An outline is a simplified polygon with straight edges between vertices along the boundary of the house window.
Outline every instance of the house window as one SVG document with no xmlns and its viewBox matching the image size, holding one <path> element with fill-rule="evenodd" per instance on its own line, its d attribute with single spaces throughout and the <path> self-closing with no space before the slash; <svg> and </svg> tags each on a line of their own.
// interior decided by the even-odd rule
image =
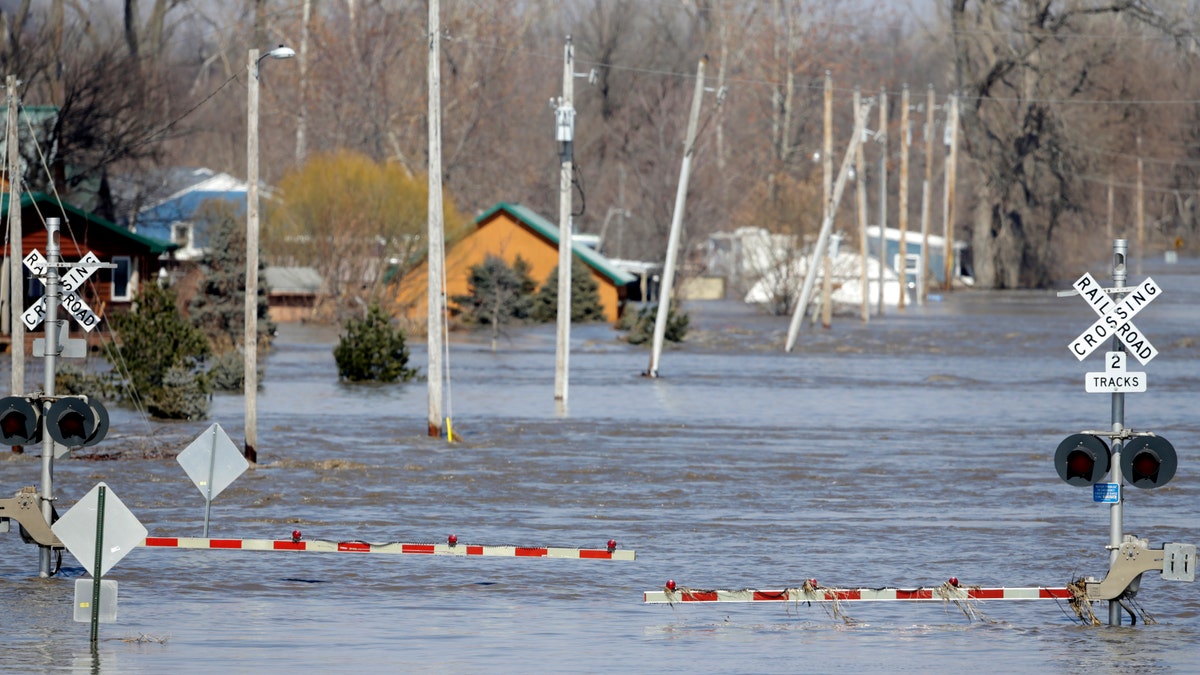
<svg viewBox="0 0 1200 675">
<path fill-rule="evenodd" d="M 190 246 L 190 236 L 191 226 L 186 223 L 177 223 L 172 226 L 172 242 L 182 247 L 186 248 Z"/>
<path fill-rule="evenodd" d="M 114 256 L 111 261 L 117 266 L 111 269 L 111 300 L 116 301 L 128 301 L 132 299 L 132 259 L 128 256 Z"/>
</svg>

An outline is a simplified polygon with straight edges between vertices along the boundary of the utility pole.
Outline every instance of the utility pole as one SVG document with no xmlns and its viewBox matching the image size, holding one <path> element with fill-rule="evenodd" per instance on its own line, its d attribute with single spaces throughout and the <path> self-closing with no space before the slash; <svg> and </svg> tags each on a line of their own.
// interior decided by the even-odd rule
<svg viewBox="0 0 1200 675">
<path fill-rule="evenodd" d="M 302 7 L 301 36 L 298 55 L 299 81 L 299 102 L 296 125 L 295 162 L 296 166 L 302 165 L 306 159 L 307 151 L 307 118 L 309 85 L 308 78 L 308 44 L 310 32 L 311 13 L 313 0 L 303 0 Z"/>
<path fill-rule="evenodd" d="M 258 49 L 249 49 L 248 61 L 247 189 L 246 269 L 244 294 L 243 373 L 245 418 L 245 434 L 244 456 L 252 464 L 257 463 L 257 315 L 259 212 L 258 182 L 259 178 L 259 145 L 258 130 L 259 108 L 259 67 L 260 53 Z"/>
<path fill-rule="evenodd" d="M 1136 196 L 1136 230 L 1138 255 L 1137 256 L 1136 274 L 1142 275 L 1142 261 L 1144 257 L 1144 228 L 1145 220 L 1144 197 L 1144 164 L 1142 156 L 1142 140 L 1139 133 L 1136 139 L 1137 147 L 1137 173 Z"/>
<path fill-rule="evenodd" d="M 832 80 L 831 73 L 827 70 L 825 74 L 824 85 L 824 128 L 822 152 L 823 176 L 823 218 L 832 217 L 830 212 L 831 206 L 833 175 L 833 139 Z M 829 256 L 824 256 L 822 262 L 824 275 L 824 282 L 822 286 L 822 325 L 825 329 L 830 327 L 832 318 L 831 306 L 832 282 L 832 261 Z"/>
<path fill-rule="evenodd" d="M 946 160 L 945 171 L 944 235 L 944 275 L 943 284 L 944 290 L 949 291 L 952 286 L 953 260 L 953 226 L 955 215 L 955 190 L 958 143 L 959 103 L 957 93 L 951 95 L 949 100 L 950 106 L 949 117 L 947 122 L 949 137 L 949 152 Z"/>
<path fill-rule="evenodd" d="M 878 313 L 882 319 L 885 312 L 885 286 L 887 262 L 887 240 L 886 236 L 887 222 L 887 199 L 888 177 L 887 167 L 888 151 L 887 124 L 888 105 L 886 88 L 880 87 L 880 103 L 878 140 L 881 145 L 880 161 L 879 194 L 879 280 Z"/>
<path fill-rule="evenodd" d="M 907 290 L 907 258 L 908 204 L 909 148 L 911 137 L 909 114 L 910 96 L 908 86 L 906 82 L 902 87 L 901 114 L 901 136 L 899 140 L 901 147 L 900 182 L 899 191 L 899 228 L 900 232 L 898 249 L 900 262 L 898 272 L 900 283 L 900 292 L 898 302 L 898 310 L 905 310 Z"/>
<path fill-rule="evenodd" d="M 702 58 L 698 63 L 695 87 L 684 146 L 684 150 L 667 251 L 659 293 L 651 360 L 647 374 L 651 378 L 659 377 L 658 369 L 669 313 L 669 308 L 673 293 L 673 284 L 677 253 L 685 206 L 690 172 L 690 165 L 695 149 L 695 141 L 701 104 L 704 91 L 704 72 L 707 58 Z"/>
<path fill-rule="evenodd" d="M 246 261 L 244 299 L 244 362 L 245 436 L 244 457 L 252 464 L 257 463 L 257 398 L 258 296 L 259 236 L 259 85 L 260 63 L 265 59 L 287 59 L 295 56 L 294 50 L 281 45 L 261 56 L 258 49 L 251 49 L 248 54 L 247 145 L 247 208 Z"/>
<path fill-rule="evenodd" d="M 444 318 L 443 302 L 444 252 L 444 229 L 442 203 L 440 64 L 439 0 L 430 0 L 428 14 L 428 115 L 428 202 L 427 207 L 428 253 L 427 325 L 428 437 L 440 437 L 443 419 L 443 385 L 444 369 L 442 357 Z"/>
<path fill-rule="evenodd" d="M 837 210 L 857 147 L 861 144 L 861 137 L 866 124 L 867 106 L 863 106 L 856 112 L 854 129 L 837 178 L 833 189 L 831 216 L 825 218 L 812 254 L 800 295 L 790 323 L 784 350 L 789 353 L 794 347 L 808 302 L 810 298 L 815 280 L 817 266 L 828 244 L 833 223 L 832 215 Z"/>
<path fill-rule="evenodd" d="M 923 304 L 927 297 L 928 282 L 930 270 L 928 261 L 930 216 L 933 155 L 933 141 L 935 126 L 934 110 L 935 106 L 935 93 L 931 83 L 927 88 L 926 111 L 926 119 L 924 136 L 925 146 L 925 174 L 922 190 L 922 207 L 921 226 L 922 236 L 921 259 L 921 269 L 919 278 L 918 303 Z"/>
<path fill-rule="evenodd" d="M 869 294 L 869 277 L 868 266 L 869 250 L 867 232 L 868 215 L 867 210 L 868 206 L 866 192 L 866 168 L 862 143 L 860 137 L 860 142 L 855 146 L 856 198 L 859 232 L 861 267 L 861 307 L 862 319 L 864 323 L 869 322 L 870 313 Z M 860 87 L 856 87 L 853 96 L 853 103 L 855 115 L 862 109 L 862 100 Z"/>
<path fill-rule="evenodd" d="M 24 393 L 25 382 L 25 328 L 21 318 L 24 301 L 23 264 L 23 229 L 20 204 L 22 175 L 20 164 L 19 141 L 19 101 L 17 97 L 16 78 L 10 75 L 6 80 L 8 105 L 7 114 L 7 153 L 9 185 L 9 286 L 8 302 L 11 343 L 11 394 L 18 396 Z"/>
<path fill-rule="evenodd" d="M 1107 207 L 1106 230 L 1106 240 L 1109 241 L 1113 240 L 1114 213 L 1114 175 L 1110 172 L 1107 183 Z"/>
<path fill-rule="evenodd" d="M 559 195 L 560 215 L 559 219 L 558 284 L 556 334 L 555 400 L 565 407 L 568 401 L 571 316 L 572 240 L 572 198 L 573 142 L 575 110 L 573 106 L 573 86 L 574 76 L 573 47 L 571 39 L 568 35 L 564 48 L 563 83 L 563 95 L 555 111 L 556 121 L 556 139 L 559 144 L 560 174 Z"/>
</svg>

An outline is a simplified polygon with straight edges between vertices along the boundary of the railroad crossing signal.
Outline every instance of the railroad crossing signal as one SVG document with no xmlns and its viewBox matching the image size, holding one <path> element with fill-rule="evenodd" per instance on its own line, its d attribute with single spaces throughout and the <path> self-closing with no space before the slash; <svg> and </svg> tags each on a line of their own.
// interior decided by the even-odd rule
<svg viewBox="0 0 1200 675">
<path fill-rule="evenodd" d="M 1054 463 L 1060 478 L 1071 485 L 1082 487 L 1093 485 L 1103 479 L 1110 469 L 1111 457 L 1108 446 L 1098 436 L 1087 434 L 1073 434 L 1062 441 L 1056 449 Z"/>
<path fill-rule="evenodd" d="M 1176 471 L 1178 462 L 1176 451 L 1166 439 L 1157 436 L 1137 437 L 1127 444 L 1121 455 L 1121 472 L 1131 484 L 1138 488 L 1149 489 L 1160 487 L 1170 481 Z"/>
<path fill-rule="evenodd" d="M 1070 350 L 1080 362 L 1091 354 L 1108 337 L 1116 335 L 1144 366 L 1159 353 L 1141 331 L 1136 328 L 1130 319 L 1161 294 L 1161 288 L 1149 277 L 1117 303 L 1107 294 L 1117 289 L 1103 289 L 1090 273 L 1086 273 L 1073 284 L 1073 288 L 1085 299 L 1100 318 L 1068 345 Z"/>
<path fill-rule="evenodd" d="M 35 445 L 43 439 L 43 421 L 45 430 L 55 442 L 67 447 L 78 447 L 94 445 L 104 438 L 110 425 L 106 409 L 98 400 L 77 396 L 67 396 L 54 399 L 42 418 L 42 398 L 11 396 L 0 399 L 0 443 L 15 446 Z"/>
<path fill-rule="evenodd" d="M 105 266 L 94 253 L 89 252 L 81 258 L 80 262 L 69 267 L 67 272 L 61 276 L 62 292 L 60 304 L 88 333 L 99 324 L 99 318 L 75 291 L 98 269 Z M 34 330 L 46 317 L 47 301 L 44 295 L 22 314 L 22 321 L 28 330 Z M 44 276 L 49 264 L 43 254 L 35 249 L 23 258 L 24 265 L 36 276 Z"/>
<path fill-rule="evenodd" d="M 0 443 L 12 446 L 20 446 L 35 445 L 41 440 L 42 432 L 40 409 L 40 402 L 24 397 L 11 396 L 0 399 Z"/>
</svg>

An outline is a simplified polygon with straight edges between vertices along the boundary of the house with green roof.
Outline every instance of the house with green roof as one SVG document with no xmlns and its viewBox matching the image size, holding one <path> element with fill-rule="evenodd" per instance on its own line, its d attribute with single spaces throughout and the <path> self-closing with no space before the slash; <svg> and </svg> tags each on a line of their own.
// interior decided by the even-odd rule
<svg viewBox="0 0 1200 675">
<path fill-rule="evenodd" d="M 108 312 L 125 310 L 134 299 L 141 283 L 156 280 L 166 264 L 166 254 L 176 248 L 177 244 L 133 233 L 105 219 L 64 202 L 49 194 L 33 192 L 20 194 L 21 248 L 17 259 L 13 260 L 9 237 L 4 237 L 3 260 L 0 270 L 3 287 L 7 290 L 13 264 L 23 265 L 21 258 L 35 249 L 45 254 L 48 236 L 45 224 L 47 218 L 60 218 L 60 250 L 63 262 L 76 262 L 90 251 L 105 263 L 113 263 L 116 267 L 97 270 L 77 291 L 88 305 L 103 318 Z M 42 284 L 25 271 L 21 309 L 27 308 L 45 294 Z M 0 299 L 0 343 L 6 344 L 11 332 L 11 302 L 5 297 Z M 6 192 L 0 200 L 0 216 L 5 224 L 9 222 L 10 197 Z"/>
<path fill-rule="evenodd" d="M 558 266 L 559 228 L 532 210 L 522 205 L 501 202 L 475 219 L 475 230 L 447 250 L 445 265 L 446 297 L 470 294 L 468 280 L 471 268 L 484 262 L 488 255 L 498 256 L 511 266 L 519 255 L 528 265 L 530 275 L 540 286 Z M 597 285 L 607 320 L 615 323 L 622 312 L 628 288 L 635 278 L 592 249 L 572 241 L 572 251 L 589 269 Z M 425 317 L 428 276 L 428 268 L 424 263 L 405 275 L 400 283 L 397 300 L 402 312 L 411 319 Z"/>
</svg>

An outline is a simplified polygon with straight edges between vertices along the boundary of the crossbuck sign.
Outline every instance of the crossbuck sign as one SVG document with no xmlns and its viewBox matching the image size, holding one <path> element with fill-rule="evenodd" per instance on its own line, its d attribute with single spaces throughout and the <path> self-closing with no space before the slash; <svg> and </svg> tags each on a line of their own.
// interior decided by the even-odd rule
<svg viewBox="0 0 1200 675">
<path fill-rule="evenodd" d="M 1085 273 L 1073 284 L 1073 288 L 1085 299 L 1100 318 L 1070 344 L 1069 349 L 1081 362 L 1100 346 L 1109 337 L 1116 335 L 1143 366 L 1159 353 L 1146 337 L 1132 322 L 1133 317 L 1162 293 L 1161 288 L 1149 277 L 1118 302 L 1109 297 L 1108 292 L 1089 273 Z"/>
<path fill-rule="evenodd" d="M 94 253 L 88 252 L 78 263 L 70 267 L 61 278 L 62 293 L 60 304 L 81 326 L 84 330 L 89 332 L 98 325 L 100 319 L 75 291 L 90 277 L 93 272 L 105 266 Z M 47 309 L 47 301 L 44 295 L 22 314 L 22 321 L 28 330 L 32 330 L 42 323 L 45 318 Z M 48 267 L 48 261 L 36 248 L 23 258 L 24 265 L 36 276 L 44 276 Z"/>
</svg>

